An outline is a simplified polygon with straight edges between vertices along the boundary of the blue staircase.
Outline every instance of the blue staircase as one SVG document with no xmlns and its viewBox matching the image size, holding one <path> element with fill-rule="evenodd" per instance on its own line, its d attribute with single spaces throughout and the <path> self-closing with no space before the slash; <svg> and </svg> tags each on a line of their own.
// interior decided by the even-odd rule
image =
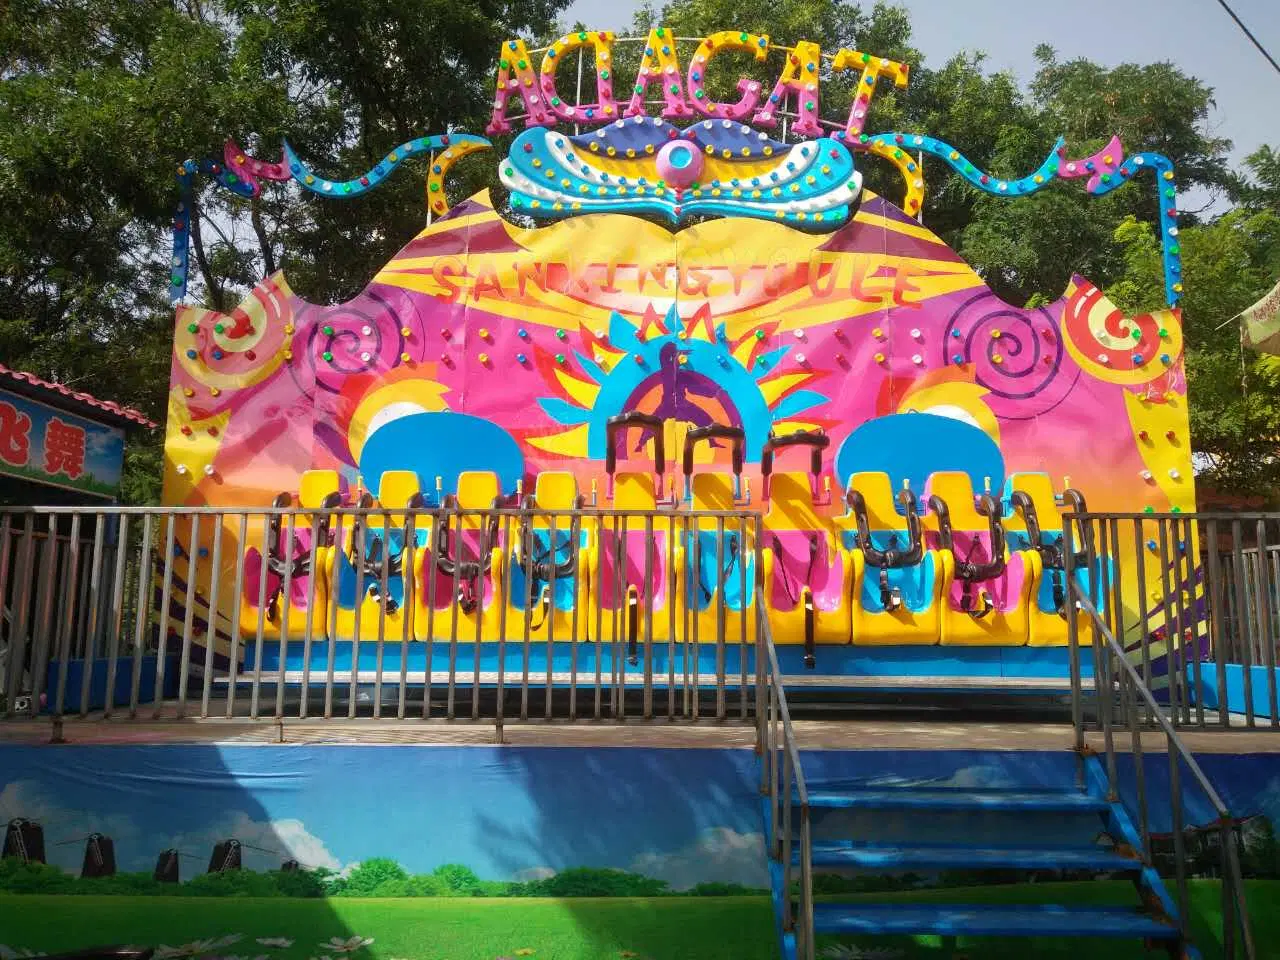
<svg viewBox="0 0 1280 960">
<path fill-rule="evenodd" d="M 811 837 L 810 870 L 802 867 L 803 846 L 795 827 L 788 843 L 776 832 L 787 819 L 773 820 L 769 802 L 765 802 L 775 905 L 784 960 L 808 960 L 816 952 L 796 934 L 803 903 L 797 885 L 808 879 L 815 937 L 914 935 L 1009 937 L 1096 937 L 1133 939 L 1137 957 L 1144 945 L 1161 947 L 1178 960 L 1199 957 L 1180 930 L 1175 903 L 1155 870 L 1144 862 L 1139 834 L 1122 804 L 1106 796 L 1106 774 L 1097 756 L 1080 758 L 1080 783 L 1063 788 L 973 789 L 809 782 L 807 822 Z M 938 902 L 939 890 L 922 897 L 860 893 L 843 900 L 813 895 L 813 875 L 874 872 L 925 877 L 948 871 L 1000 870 L 1004 882 L 1017 878 L 1011 871 L 1087 884 L 1098 878 L 1132 880 L 1133 904 L 1093 905 L 1087 895 L 1070 904 L 965 903 L 981 887 L 957 887 L 956 902 Z M 782 869 L 787 849 L 792 870 Z M 799 794 L 793 792 L 791 807 L 800 806 Z"/>
</svg>

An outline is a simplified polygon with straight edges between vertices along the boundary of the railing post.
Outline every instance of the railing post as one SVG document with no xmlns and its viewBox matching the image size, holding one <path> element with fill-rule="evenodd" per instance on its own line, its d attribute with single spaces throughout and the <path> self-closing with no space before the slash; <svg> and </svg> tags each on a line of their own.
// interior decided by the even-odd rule
<svg viewBox="0 0 1280 960">
<path fill-rule="evenodd" d="M 808 805 L 802 804 L 800 812 L 801 854 L 800 887 L 800 917 L 797 926 L 797 940 L 802 960 L 814 960 L 815 956 L 812 869 L 812 842 L 810 812 Z"/>
<path fill-rule="evenodd" d="M 506 676 L 506 631 L 509 594 L 509 576 L 505 571 L 509 568 L 505 562 L 501 569 L 493 571 L 495 594 L 498 598 L 497 676 L 495 698 L 495 741 L 501 744 L 504 739 Z M 501 545 L 507 557 L 511 555 L 511 517 L 504 513 L 501 519 L 499 536 Z M 428 661 L 428 678 L 430 675 L 430 665 Z M 427 690 L 431 689 L 429 680 Z"/>
<path fill-rule="evenodd" d="M 1077 521 L 1075 513 L 1065 516 L 1063 526 L 1064 575 L 1066 583 L 1067 626 L 1071 695 L 1071 709 L 1074 737 L 1074 747 L 1078 755 L 1082 754 L 1085 747 L 1082 693 L 1082 666 L 1080 648 L 1078 619 L 1075 615 L 1074 542 L 1074 527 Z"/>
<path fill-rule="evenodd" d="M 215 650 L 218 638 L 218 618 L 220 602 L 221 564 L 224 519 L 221 513 L 214 515 L 213 545 L 210 566 L 210 581 L 205 652 L 203 670 L 200 718 L 208 718 L 209 712 L 214 665 Z M 238 605 L 238 597 L 233 601 Z"/>
<path fill-rule="evenodd" d="M 1268 540 L 1266 519 L 1259 519 L 1256 524 L 1256 537 L 1259 557 L 1258 598 L 1259 639 L 1267 672 L 1268 700 L 1270 724 L 1273 728 L 1280 725 L 1280 707 L 1277 700 L 1276 657 L 1273 620 L 1271 564 L 1268 557 Z"/>
<path fill-rule="evenodd" d="M 178 719 L 184 718 L 187 704 L 195 607 L 197 603 L 197 589 L 202 515 L 198 512 L 192 512 L 188 544 L 184 551 L 187 560 L 186 588 L 183 594 L 184 609 L 179 670 L 178 697 L 176 715 Z"/>
<path fill-rule="evenodd" d="M 1227 655 L 1230 601 L 1228 584 L 1224 584 L 1218 545 L 1219 536 L 1217 519 L 1209 519 L 1204 539 L 1207 543 L 1207 581 L 1204 590 L 1207 605 L 1209 638 L 1216 668 L 1216 686 L 1219 726 L 1227 730 L 1230 725 L 1227 688 Z"/>
<path fill-rule="evenodd" d="M 35 515 L 29 512 L 25 517 L 22 537 L 17 551 L 16 578 L 13 591 L 14 600 L 10 608 L 9 652 L 6 677 L 0 677 L 5 683 L 5 710 L 9 716 L 15 714 L 14 703 L 21 685 L 25 662 L 29 652 L 34 665 L 36 658 L 35 642 L 28 642 L 29 609 L 31 604 L 31 584 L 35 579 L 33 563 L 35 554 L 34 547 Z M 6 515 L 4 550 L 6 567 L 9 554 L 10 517 Z M 35 697 L 36 677 L 32 675 L 30 687 Z M 8 596 L 6 592 L 0 595 L 0 604 Z M 33 712 L 38 710 L 38 702 L 32 704 Z"/>
<path fill-rule="evenodd" d="M 79 571 L 81 514 L 77 512 L 72 515 L 68 550 L 67 579 L 59 586 L 63 589 L 66 602 L 59 630 L 58 656 L 59 666 L 52 715 L 56 722 L 60 723 L 65 707 L 65 696 L 68 679 L 69 666 L 72 650 L 75 617 L 73 606 L 76 593 Z"/>
<path fill-rule="evenodd" d="M 154 602 L 153 557 L 153 527 L 152 516 L 149 512 L 144 518 L 139 554 L 137 597 L 133 642 L 133 657 L 130 687 L 129 719 L 136 719 L 139 705 L 143 655 L 148 642 Z"/>
<path fill-rule="evenodd" d="M 407 712 L 408 680 L 408 667 L 410 643 L 414 636 L 416 603 L 416 528 L 417 512 L 410 505 L 404 513 L 401 554 L 402 608 L 402 623 L 397 700 L 397 720 L 404 720 Z"/>
<path fill-rule="evenodd" d="M 106 515 L 102 511 L 95 515 L 94 536 L 87 586 L 85 607 L 87 616 L 80 648 L 83 658 L 78 715 L 83 719 L 88 716 L 92 676 L 97 653 L 104 544 L 106 528 Z M 113 692 L 108 687 L 104 703 L 112 698 Z"/>
<path fill-rule="evenodd" d="M 130 516 L 125 515 L 118 518 L 120 522 L 116 530 L 116 555 L 112 581 L 112 592 L 110 604 L 110 621 L 107 647 L 106 696 L 104 702 L 103 719 L 113 716 L 115 704 L 115 691 L 118 673 L 118 661 L 122 634 L 124 627 L 124 613 L 126 602 L 126 587 L 129 547 Z"/>
<path fill-rule="evenodd" d="M 1232 565 L 1237 601 L 1237 627 L 1239 634 L 1246 726 L 1253 729 L 1256 725 L 1253 703 L 1253 681 L 1252 677 L 1253 653 L 1252 633 L 1251 628 L 1253 619 L 1250 606 L 1247 600 L 1247 586 L 1246 581 L 1247 559 L 1242 552 L 1242 524 L 1240 520 L 1233 520 L 1231 525 L 1232 541 Z"/>
</svg>

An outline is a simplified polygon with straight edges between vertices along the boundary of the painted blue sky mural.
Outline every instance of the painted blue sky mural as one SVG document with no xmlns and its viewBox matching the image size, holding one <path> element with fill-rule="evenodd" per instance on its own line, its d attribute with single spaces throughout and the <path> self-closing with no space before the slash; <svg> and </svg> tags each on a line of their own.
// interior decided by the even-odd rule
<svg viewBox="0 0 1280 960">
<path fill-rule="evenodd" d="M 214 843 L 234 837 L 244 845 L 244 866 L 256 870 L 277 869 L 285 858 L 342 873 L 370 857 L 390 857 L 415 874 L 449 863 L 464 864 L 485 880 L 529 880 L 572 867 L 615 867 L 667 881 L 676 891 L 709 881 L 767 887 L 754 756 L 749 750 L 684 750 L 370 746 L 176 746 L 48 747 L 0 746 L 0 824 L 18 816 L 42 823 L 50 863 L 78 872 L 86 835 L 98 831 L 112 837 L 120 870 L 150 872 L 162 849 L 181 850 L 183 879 L 205 870 Z M 964 787 L 1059 786 L 1074 777 L 1071 753 L 845 752 L 806 753 L 805 766 L 811 789 L 834 783 L 892 786 L 923 785 Z M 1272 755 L 1204 756 L 1204 766 L 1236 815 L 1263 814 L 1280 821 L 1280 759 Z M 1149 797 L 1167 796 L 1167 768 L 1150 763 L 1147 782 Z M 1207 821 L 1205 805 L 1188 793 L 1190 820 Z M 879 828 L 892 834 L 895 825 L 882 818 Z M 1152 829 L 1166 829 L 1156 809 Z"/>
<path fill-rule="evenodd" d="M 287 855 L 307 866 L 342 871 L 371 856 L 392 857 L 410 872 L 428 872 L 445 863 L 464 863 L 485 879 L 528 879 L 576 866 L 617 867 L 665 880 L 677 889 L 712 880 L 766 886 L 752 753 L 746 751 L 520 750 L 477 747 L 72 747 L 61 750 L 0 746 L 0 823 L 19 816 L 42 822 L 51 864 L 78 871 L 84 844 L 54 845 L 99 831 L 112 837 L 121 871 L 151 871 L 160 851 L 174 846 L 192 859 L 183 872 L 203 871 L 214 843 L 233 837 L 245 844 L 245 867 L 274 870 Z"/>
</svg>

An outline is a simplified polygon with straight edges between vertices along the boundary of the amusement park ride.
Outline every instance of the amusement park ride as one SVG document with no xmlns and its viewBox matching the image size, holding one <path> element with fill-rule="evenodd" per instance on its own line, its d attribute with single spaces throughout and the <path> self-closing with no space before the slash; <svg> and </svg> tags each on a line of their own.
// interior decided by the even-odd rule
<svg viewBox="0 0 1280 960">
<path fill-rule="evenodd" d="M 410 687 L 420 691 L 424 718 L 445 683 L 451 720 L 457 691 L 490 689 L 518 683 L 527 717 L 532 675 L 545 685 L 548 720 L 559 689 L 620 705 L 643 689 L 643 713 L 696 719 L 700 707 L 721 720 L 753 703 L 762 738 L 787 737 L 784 690 L 1015 689 L 1064 693 L 1112 668 L 1098 645 L 1142 639 L 1144 681 L 1167 672 L 1183 630 L 1155 585 L 1191 576 L 1192 532 L 1171 546 L 1142 527 L 1194 509 L 1179 298 L 1182 288 L 1174 169 L 1159 153 L 1127 154 L 1117 138 L 1083 157 L 1059 140 L 1036 171 L 1007 179 L 977 167 L 954 146 L 922 133 L 864 131 L 873 95 L 908 83 L 908 66 L 878 56 L 731 30 L 689 40 L 657 27 L 645 39 L 581 30 L 537 51 L 516 39 L 502 46 L 488 134 L 507 143 L 498 167 L 506 209 L 485 190 L 450 207 L 445 178 L 458 160 L 499 146 L 480 136 L 453 132 L 408 140 L 355 180 L 317 175 L 285 144 L 280 162 L 258 160 L 228 141 L 223 158 L 182 165 L 170 284 L 177 311 L 165 454 L 163 535 L 146 517 L 142 567 L 155 569 L 164 648 L 154 663 L 154 691 L 203 684 L 202 717 L 252 684 L 250 717 L 260 717 L 260 690 L 301 699 L 323 688 L 325 718 L 349 689 L 348 717 L 369 684 L 376 718 L 385 676 L 403 718 Z M 767 827 L 784 950 L 811 959 L 815 933 L 1095 933 L 1146 938 L 1190 957 L 1179 907 L 1137 855 L 1144 841 L 1079 733 L 1082 790 L 1039 794 L 805 792 L 798 758 L 764 746 Z M 185 305 L 191 190 L 201 174 L 242 198 L 257 196 L 264 181 L 289 182 L 321 199 L 356 199 L 414 158 L 426 161 L 428 224 L 348 303 L 309 305 L 277 274 L 263 279 L 230 315 Z M 1014 308 L 921 221 L 926 167 L 1009 202 L 1078 179 L 1095 196 L 1134 181 L 1157 192 L 1167 307 L 1128 317 L 1079 276 L 1053 304 Z M 1055 867 L 1132 874 L 1145 910 L 814 907 L 811 868 L 867 865 Z M 793 816 L 795 804 L 856 812 L 896 807 L 927 818 L 967 807 L 991 816 L 1100 816 L 1115 851 L 918 850 L 818 844 Z M 782 64 L 774 87 L 742 78 L 735 103 L 712 99 L 714 60 L 727 50 Z M 563 97 L 557 67 L 593 57 L 595 100 Z M 875 158 L 901 175 L 901 206 L 866 189 L 858 166 Z M 846 73 L 855 85 L 845 118 L 823 117 L 821 87 Z M 627 99 L 615 99 L 613 54 L 626 49 L 639 66 Z M 1090 510 L 1133 515 L 1125 536 L 1078 521 Z M 47 689 L 61 711 L 69 685 L 65 661 Z"/>
<path fill-rule="evenodd" d="M 1037 171 L 1007 180 L 978 169 L 952 146 L 928 135 L 863 132 L 870 100 L 882 84 L 907 85 L 907 66 L 850 49 L 824 56 L 812 42 L 781 49 L 770 37 L 729 30 L 690 42 L 658 27 L 645 39 L 630 100 L 614 100 L 613 49 L 630 42 L 596 30 L 567 35 L 542 51 L 541 70 L 522 40 L 503 46 L 489 134 L 508 134 L 515 106 L 525 120 L 498 167 L 514 220 L 499 214 L 485 191 L 450 209 L 442 185 L 453 163 L 492 144 L 459 133 L 408 141 L 359 179 L 335 182 L 312 173 L 286 144 L 280 163 L 259 161 L 228 142 L 222 162 L 187 163 L 178 174 L 185 191 L 202 171 L 238 195 L 255 196 L 263 180 L 291 181 L 322 197 L 352 198 L 374 188 L 411 156 L 428 156 L 431 222 L 351 302 L 314 307 L 293 294 L 280 273 L 261 282 L 231 316 L 179 305 L 166 451 L 165 502 L 175 506 L 304 508 L 222 536 L 221 570 L 200 563 L 194 581 L 240 599 L 242 630 L 321 651 L 314 641 L 546 638 L 591 641 L 603 619 L 623 619 L 629 641 L 745 636 L 748 612 L 767 616 L 788 672 L 831 677 L 887 672 L 871 647 L 933 673 L 929 657 L 904 648 L 944 645 L 963 673 L 1064 675 L 1068 608 L 1062 514 L 1075 509 L 1180 511 L 1194 506 L 1177 301 L 1181 287 L 1172 167 L 1160 154 L 1126 155 L 1118 140 L 1075 160 L 1060 140 Z M 1159 194 L 1169 309 L 1128 318 L 1079 277 L 1055 304 L 1020 310 L 1000 301 L 967 264 L 919 222 L 926 162 L 1009 200 L 1079 177 L 1097 195 L 1148 174 Z M 759 60 L 780 49 L 784 67 L 772 90 L 743 78 L 737 103 L 712 101 L 704 81 L 719 53 L 744 50 Z M 595 57 L 596 100 L 570 103 L 557 93 L 557 66 L 584 53 Z M 882 157 L 902 174 L 902 208 L 864 190 L 856 158 Z M 847 120 L 820 117 L 820 84 L 846 71 L 859 78 Z M 175 220 L 173 299 L 186 292 L 187 201 Z M 1076 577 L 1106 576 L 1078 542 Z M 1124 564 L 1129 576 L 1143 563 L 1156 583 L 1162 559 L 1150 554 Z M 365 519 L 323 513 L 340 507 L 373 509 Z M 661 117 L 648 114 L 660 84 Z"/>
</svg>

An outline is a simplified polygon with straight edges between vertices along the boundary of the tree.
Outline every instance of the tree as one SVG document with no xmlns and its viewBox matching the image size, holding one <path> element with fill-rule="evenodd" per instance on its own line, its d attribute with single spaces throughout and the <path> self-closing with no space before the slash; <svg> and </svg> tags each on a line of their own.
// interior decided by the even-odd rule
<svg viewBox="0 0 1280 960">
<path fill-rule="evenodd" d="M 134 406 L 163 421 L 171 344 L 168 231 L 178 197 L 172 173 L 185 158 L 219 157 L 228 135 L 257 156 L 277 157 L 285 136 L 320 170 L 355 177 L 409 136 L 445 131 L 450 123 L 481 128 L 499 43 L 522 32 L 546 33 L 567 0 L 493 0 L 480 5 L 409 0 L 134 0 L 12 1 L 0 5 L 0 230 L 0 353 L 6 364 Z M 257 278 L 283 264 L 296 290 L 318 302 L 346 299 L 422 225 L 421 167 L 358 203 L 322 203 L 287 186 L 269 185 L 254 203 L 237 202 L 205 183 L 195 192 L 193 225 L 194 300 L 228 311 Z M 128 460 L 124 492 L 134 499 L 152 498 L 156 487 L 135 475 L 154 471 L 154 455 Z"/>
<path fill-rule="evenodd" d="M 1264 815 L 1259 818 L 1258 825 L 1246 841 L 1242 866 L 1245 876 L 1271 879 L 1280 876 L 1280 844 L 1277 840 L 1274 828 L 1269 818 Z"/>
<path fill-rule="evenodd" d="M 0 354 L 4 362 L 164 417 L 171 341 L 168 233 L 177 197 L 172 171 L 186 158 L 219 157 L 228 135 L 253 155 L 274 160 L 285 137 L 319 174 L 358 176 L 410 136 L 485 126 L 499 45 L 509 37 L 551 38 L 568 0 L 487 0 L 482 4 L 403 0 L 11 0 L 0 6 Z M 1020 175 L 1038 166 L 1059 134 L 1075 157 L 1089 154 L 1118 132 L 1127 151 L 1155 150 L 1175 161 L 1179 185 L 1229 199 L 1235 208 L 1220 218 L 1184 212 L 1185 302 L 1195 448 L 1207 456 L 1213 481 L 1235 491 L 1263 490 L 1276 482 L 1270 462 L 1250 455 L 1250 442 L 1276 435 L 1280 361 L 1245 356 L 1246 398 L 1239 395 L 1240 350 L 1232 326 L 1216 327 L 1267 289 L 1280 273 L 1274 218 L 1280 215 L 1280 151 L 1265 146 L 1234 172 L 1225 160 L 1230 145 L 1206 129 L 1214 91 L 1168 63 L 1104 66 L 1037 47 L 1037 71 L 1027 88 L 1009 73 L 989 72 L 981 51 L 961 51 L 942 64 L 928 64 L 913 46 L 910 19 L 902 7 L 840 0 L 676 0 L 635 15 L 638 33 L 662 22 L 684 37 L 731 27 L 766 33 L 782 43 L 811 39 L 827 51 L 857 48 L 912 65 L 907 89 L 885 84 L 871 102 L 868 130 L 928 133 L 955 145 L 976 165 L 997 175 Z M 1142 178 L 1102 198 L 1088 196 L 1080 183 L 1057 183 L 1032 197 L 1009 201 L 980 194 L 938 161 L 929 160 L 924 222 L 970 262 L 999 295 L 1016 304 L 1056 299 L 1077 270 L 1135 311 L 1164 304 L 1153 238 L 1139 229 L 1155 221 L 1155 192 Z M 287 184 L 265 184 L 260 198 L 245 203 L 202 181 L 194 194 L 192 300 L 226 312 L 265 273 L 284 268 L 294 290 L 315 303 L 350 298 L 423 224 L 421 161 L 415 160 L 378 190 L 353 202 L 324 201 Z M 124 495 L 137 502 L 157 496 L 159 437 L 127 452 Z M 763 64 L 729 53 L 708 82 L 715 96 L 726 96 L 742 73 L 772 84 L 780 68 L 780 52 Z M 493 153 L 460 166 L 452 200 L 493 181 L 508 138 L 498 138 Z M 850 72 L 821 78 L 825 116 L 847 112 L 858 76 Z M 858 157 L 868 188 L 895 200 L 902 195 L 897 173 L 875 157 Z M 634 45 L 616 51 L 615 71 L 629 77 L 640 54 Z M 585 83 L 595 82 L 588 56 Z"/>
<path fill-rule="evenodd" d="M 468 867 L 457 864 L 447 864 L 439 867 L 432 874 L 433 878 L 445 888 L 445 895 L 473 897 L 480 894 L 481 882 L 475 873 Z"/>
<path fill-rule="evenodd" d="M 342 880 L 334 884 L 332 890 L 335 895 L 358 897 L 371 897 L 388 895 L 383 888 L 399 887 L 408 883 L 409 875 L 395 860 L 388 858 L 371 858 L 360 863 Z"/>
<path fill-rule="evenodd" d="M 1275 252 L 1280 241 L 1280 215 L 1264 210 L 1257 212 L 1238 207 L 1209 224 L 1187 228 L 1180 234 L 1186 290 L 1182 303 L 1193 449 L 1204 459 L 1203 480 L 1224 491 L 1268 494 L 1273 500 L 1280 485 L 1280 465 L 1275 457 L 1280 428 L 1280 381 L 1274 363 L 1242 347 L 1236 313 L 1256 302 L 1276 281 Z M 1129 218 L 1114 233 L 1123 253 L 1124 272 L 1107 290 L 1121 310 L 1136 311 L 1158 304 L 1164 287 L 1159 247 L 1151 226 Z"/>
<path fill-rule="evenodd" d="M 667 882 L 617 869 L 580 867 L 567 869 L 530 884 L 534 896 L 567 897 L 654 897 L 667 895 L 670 891 Z"/>
</svg>

